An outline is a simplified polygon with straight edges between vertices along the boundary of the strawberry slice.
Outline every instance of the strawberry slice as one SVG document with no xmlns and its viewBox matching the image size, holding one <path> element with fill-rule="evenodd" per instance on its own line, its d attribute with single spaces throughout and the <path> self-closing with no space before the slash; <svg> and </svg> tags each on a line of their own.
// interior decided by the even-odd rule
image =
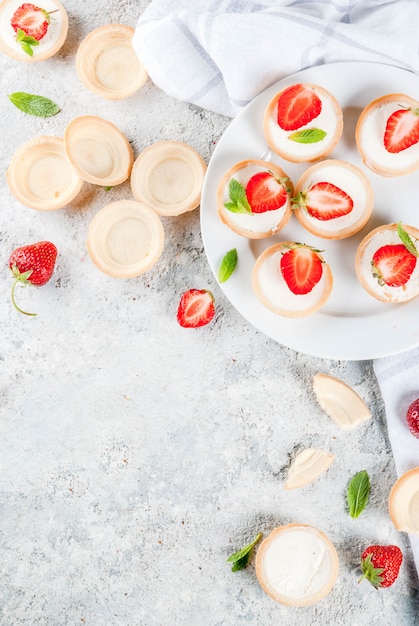
<svg viewBox="0 0 419 626">
<path fill-rule="evenodd" d="M 286 185 L 288 178 L 276 178 L 272 172 L 267 171 L 257 173 L 250 178 L 246 186 L 246 196 L 251 208 L 252 213 L 263 213 L 267 211 L 276 210 L 282 207 L 287 200 L 288 192 Z"/>
<path fill-rule="evenodd" d="M 321 100 L 311 87 L 301 84 L 295 84 L 285 89 L 281 94 L 277 103 L 277 120 L 278 124 L 283 130 L 290 131 L 296 130 L 307 124 L 317 117 L 318 117 L 322 109 L 322 105 Z"/>
<path fill-rule="evenodd" d="M 323 271 L 322 265 L 323 261 L 319 255 L 319 251 L 305 244 L 296 243 L 291 245 L 289 250 L 281 255 L 280 266 L 282 275 L 292 293 L 300 295 L 309 293 L 321 279 Z"/>
<path fill-rule="evenodd" d="M 384 137 L 384 145 L 387 151 L 391 153 L 398 153 L 418 143 L 419 139 L 419 108 L 408 108 L 399 110 L 391 114 L 387 121 Z"/>
<path fill-rule="evenodd" d="M 213 318 L 215 313 L 214 298 L 211 292 L 207 290 L 190 289 L 182 294 L 179 304 L 177 314 L 177 320 L 180 325 L 185 328 L 196 328 L 208 324 Z"/>
<path fill-rule="evenodd" d="M 300 192 L 293 200 L 293 206 L 298 207 L 305 208 L 310 215 L 315 218 L 322 221 L 326 221 L 333 219 L 349 214 L 353 208 L 353 200 L 345 191 L 329 182 L 318 182 L 307 189 Z"/>
<path fill-rule="evenodd" d="M 49 13 L 45 10 L 30 3 L 24 3 L 15 11 L 11 19 L 11 25 L 16 32 L 19 30 L 23 31 L 27 36 L 32 37 L 37 41 L 39 41 L 46 35 L 50 21 Z"/>
<path fill-rule="evenodd" d="M 407 250 L 404 244 L 389 244 L 381 247 L 375 252 L 371 263 L 373 275 L 381 286 L 386 285 L 393 287 L 399 287 L 405 285 L 411 276 L 415 268 L 417 260 L 416 256 Z"/>
</svg>

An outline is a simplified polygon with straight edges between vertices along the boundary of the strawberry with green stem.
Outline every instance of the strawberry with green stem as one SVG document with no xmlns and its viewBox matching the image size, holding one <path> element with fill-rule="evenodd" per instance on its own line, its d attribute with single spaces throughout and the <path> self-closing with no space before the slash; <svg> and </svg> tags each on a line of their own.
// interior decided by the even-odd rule
<svg viewBox="0 0 419 626">
<path fill-rule="evenodd" d="M 184 328 L 195 328 L 203 326 L 211 322 L 215 314 L 214 298 L 211 292 L 207 290 L 190 289 L 182 294 L 178 307 L 177 314 L 177 322 Z"/>
<path fill-rule="evenodd" d="M 313 184 L 299 192 L 292 200 L 294 209 L 302 208 L 311 216 L 321 221 L 326 221 L 347 215 L 353 210 L 353 200 L 346 192 L 332 183 L 322 181 L 317 183 Z"/>
<path fill-rule="evenodd" d="M 395 111 L 388 118 L 384 135 L 384 147 L 389 152 L 395 154 L 405 150 L 419 142 L 419 108 L 407 107 Z"/>
<path fill-rule="evenodd" d="M 23 246 L 14 250 L 10 256 L 9 261 L 9 266 L 12 272 L 14 279 L 12 287 L 12 303 L 18 311 L 26 315 L 35 316 L 37 313 L 29 313 L 21 309 L 15 302 L 15 289 L 17 284 L 24 286 L 29 285 L 41 286 L 47 283 L 51 278 L 54 268 L 57 255 L 57 249 L 55 245 L 48 241 L 42 241 L 36 243 Z"/>
<path fill-rule="evenodd" d="M 295 242 L 297 243 L 287 244 L 283 247 L 289 248 L 286 252 L 282 253 L 280 261 L 280 271 L 290 291 L 296 295 L 304 295 L 311 292 L 314 287 L 318 284 L 323 274 L 323 265 L 324 261 L 320 254 L 321 250 L 317 250 L 310 246 Z"/>
<path fill-rule="evenodd" d="M 280 128 L 286 131 L 293 131 L 305 126 L 320 115 L 322 108 L 322 103 L 320 98 L 311 87 L 303 84 L 294 84 L 284 90 L 279 97 L 277 103 L 277 121 Z"/>
<path fill-rule="evenodd" d="M 398 546 L 392 545 L 385 546 L 379 545 L 371 545 L 365 549 L 361 557 L 361 567 L 363 574 L 359 581 L 360 582 L 364 579 L 368 580 L 375 588 L 385 588 L 391 586 L 397 579 L 403 558 L 403 554 Z"/>
<path fill-rule="evenodd" d="M 225 208 L 235 213 L 254 214 L 258 214 L 280 209 L 284 206 L 291 190 L 288 177 L 278 177 L 273 172 L 268 170 L 259 172 L 253 175 L 248 181 L 245 187 L 236 179 L 232 178 L 229 185 L 229 202 L 225 203 Z"/>
<path fill-rule="evenodd" d="M 401 243 L 399 244 L 387 244 L 377 249 L 374 254 L 371 262 L 371 266 L 373 275 L 377 280 L 380 286 L 403 287 L 409 280 L 416 266 L 419 253 L 410 236 L 403 228 L 402 224 L 399 222 L 397 230 Z"/>
<path fill-rule="evenodd" d="M 56 11 L 47 12 L 46 10 L 31 3 L 23 3 L 15 11 L 11 19 L 11 25 L 16 33 L 16 40 L 20 43 L 22 48 L 29 56 L 33 56 L 33 47 L 38 46 L 40 40 L 44 38 L 47 33 L 50 22 L 50 15 Z"/>
</svg>

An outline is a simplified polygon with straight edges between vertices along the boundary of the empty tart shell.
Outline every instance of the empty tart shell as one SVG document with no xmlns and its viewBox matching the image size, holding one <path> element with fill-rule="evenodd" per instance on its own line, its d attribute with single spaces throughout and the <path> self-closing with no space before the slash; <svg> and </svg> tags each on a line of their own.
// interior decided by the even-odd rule
<svg viewBox="0 0 419 626">
<path fill-rule="evenodd" d="M 391 152 L 386 149 L 384 142 L 384 138 L 389 117 L 396 111 L 419 108 L 419 102 L 404 94 L 387 94 L 373 101 L 366 106 L 359 116 L 355 133 L 357 148 L 365 165 L 373 171 L 380 175 L 389 177 L 405 175 L 419 168 L 419 142 L 398 152 Z"/>
<path fill-rule="evenodd" d="M 296 318 L 309 315 L 320 309 L 326 302 L 330 295 L 333 285 L 333 278 L 330 266 L 326 263 L 322 262 L 322 275 L 319 281 L 309 293 L 300 295 L 291 292 L 282 275 L 280 265 L 281 256 L 290 249 L 294 242 L 280 242 L 266 249 L 258 258 L 253 269 L 252 280 L 253 288 L 257 296 L 264 306 L 279 315 Z"/>
<path fill-rule="evenodd" d="M 361 397 L 348 385 L 342 381 L 327 374 L 319 373 L 313 376 L 313 389 L 317 400 L 324 411 L 331 417 L 335 424 L 344 430 L 351 430 L 360 424 L 372 418 L 371 412 Z"/>
<path fill-rule="evenodd" d="M 364 172 L 355 166 L 345 161 L 330 159 L 316 164 L 308 168 L 297 182 L 295 189 L 296 204 L 294 206 L 294 213 L 303 227 L 316 236 L 326 239 L 341 239 L 351 236 L 363 228 L 372 214 L 374 198 L 372 187 Z M 324 213 L 317 212 L 317 202 L 322 202 L 327 209 L 336 213 L 336 217 L 327 218 Z M 337 188 L 338 192 L 334 190 L 330 192 L 322 183 L 328 183 Z M 310 199 L 314 203 L 312 208 L 310 204 Z"/>
<path fill-rule="evenodd" d="M 80 177 L 90 183 L 105 186 L 116 186 L 129 178 L 133 162 L 133 151 L 126 137 L 114 124 L 98 116 L 82 116 L 74 119 L 67 127 L 64 134 L 65 147 L 68 159 Z"/>
<path fill-rule="evenodd" d="M 328 537 L 321 531 L 311 526 L 302 524 L 289 524 L 275 529 L 261 544 L 257 552 L 255 565 L 257 578 L 264 591 L 274 600 L 284 605 L 291 606 L 309 606 L 323 599 L 332 589 L 337 579 L 339 566 L 337 551 Z"/>
<path fill-rule="evenodd" d="M 292 215 L 291 202 L 293 191 L 293 185 L 287 174 L 278 166 L 271 162 L 260 160 L 249 159 L 237 163 L 226 172 L 220 181 L 217 192 L 217 202 L 218 214 L 222 222 L 239 235 L 252 239 L 266 238 L 277 232 L 286 225 Z M 233 179 L 245 188 L 250 179 L 261 172 L 270 172 L 277 180 L 283 180 L 287 191 L 287 197 L 285 203 L 277 209 L 266 211 L 262 213 L 235 213 L 224 206 L 230 202 L 230 184 Z"/>
<path fill-rule="evenodd" d="M 328 469 L 335 459 L 334 455 L 328 453 L 323 450 L 315 448 L 306 448 L 298 453 L 291 464 L 288 473 L 287 481 L 284 486 L 285 490 L 290 490 L 300 488 L 312 482 Z"/>
<path fill-rule="evenodd" d="M 152 206 L 159 215 L 166 216 L 176 216 L 195 209 L 200 203 L 203 183 L 206 171 L 206 163 L 198 152 L 187 144 L 175 141 L 160 141 L 143 150 L 137 158 L 134 164 L 131 176 L 131 189 L 135 198 Z"/>
<path fill-rule="evenodd" d="M 87 241 L 88 252 L 92 260 L 101 271 L 110 276 L 117 278 L 130 278 L 139 276 L 149 270 L 160 258 L 164 245 L 164 231 L 159 216 L 148 206 L 132 200 L 122 200 L 108 204 L 98 212 L 90 224 Z"/>
<path fill-rule="evenodd" d="M 387 245 L 402 244 L 397 232 L 398 224 L 390 224 L 378 227 L 365 236 L 358 247 L 355 258 L 355 266 L 358 279 L 367 292 L 375 298 L 384 302 L 406 302 L 418 296 L 419 294 L 419 259 L 417 260 L 415 268 L 409 279 L 404 285 L 398 286 L 391 286 L 386 284 L 380 285 L 377 277 L 373 276 L 373 268 L 372 263 L 373 257 L 376 251 L 383 246 Z M 403 228 L 409 235 L 418 251 L 419 251 L 419 229 L 408 225 L 403 224 Z"/>
<path fill-rule="evenodd" d="M 316 161 L 326 157 L 335 147 L 341 138 L 343 130 L 343 116 L 341 108 L 335 97 L 328 91 L 322 87 L 312 84 L 304 84 L 303 87 L 309 92 L 313 92 L 321 100 L 321 110 L 318 116 L 296 130 L 285 130 L 278 125 L 278 103 L 283 95 L 290 86 L 279 92 L 271 99 L 265 111 L 263 125 L 263 129 L 266 141 L 272 150 L 286 160 L 298 163 Z M 312 131 L 319 130 L 326 133 L 322 139 L 314 142 L 302 143 L 291 138 L 295 132 Z"/>
<path fill-rule="evenodd" d="M 17 149 L 12 158 L 6 174 L 8 185 L 14 196 L 23 204 L 31 208 L 39 210 L 52 210 L 64 207 L 75 198 L 81 189 L 83 182 L 71 166 L 67 158 L 62 137 L 53 136 L 39 136 L 23 144 Z"/>
<path fill-rule="evenodd" d="M 135 52 L 131 43 L 135 28 L 120 24 L 109 24 L 94 29 L 81 43 L 76 54 L 76 70 L 80 80 L 87 89 L 107 99 L 120 99 L 128 97 L 137 91 L 147 80 L 147 73 Z"/>
<path fill-rule="evenodd" d="M 397 530 L 415 534 L 419 533 L 419 467 L 415 467 L 401 476 L 394 485 L 390 493 L 389 502 L 389 513 L 392 521 Z"/>
<path fill-rule="evenodd" d="M 56 0 L 42 0 L 41 5 L 35 4 L 50 14 L 50 21 L 46 34 L 39 40 L 39 44 L 32 47 L 33 54 L 31 55 L 24 51 L 21 44 L 16 40 L 16 33 L 11 24 L 12 17 L 16 10 L 23 4 L 22 0 L 3 0 L 0 4 L 0 49 L 9 56 L 17 60 L 32 63 L 42 61 L 51 57 L 58 52 L 63 45 L 67 36 L 68 28 L 68 18 L 67 13 L 61 3 Z"/>
</svg>

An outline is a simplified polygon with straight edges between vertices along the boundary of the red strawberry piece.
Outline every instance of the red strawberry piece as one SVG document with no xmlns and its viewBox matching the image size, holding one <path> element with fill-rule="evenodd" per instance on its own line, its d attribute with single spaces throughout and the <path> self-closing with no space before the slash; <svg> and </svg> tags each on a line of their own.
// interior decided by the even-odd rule
<svg viewBox="0 0 419 626">
<path fill-rule="evenodd" d="M 318 220 L 325 221 L 343 216 L 349 214 L 353 208 L 353 200 L 345 191 L 329 182 L 318 182 L 305 191 L 301 191 L 293 201 L 298 206 L 305 208 L 310 215 Z"/>
<path fill-rule="evenodd" d="M 415 437 L 419 438 L 419 398 L 411 403 L 408 409 L 406 417 L 407 423 L 410 431 Z"/>
<path fill-rule="evenodd" d="M 24 3 L 15 11 L 11 19 L 11 25 L 16 32 L 20 29 L 22 31 L 28 36 L 33 38 L 37 41 L 41 40 L 46 35 L 50 22 L 49 13 L 45 10 L 30 3 Z"/>
<path fill-rule="evenodd" d="M 10 256 L 9 261 L 9 265 L 15 279 L 12 288 L 12 302 L 17 310 L 27 315 L 37 315 L 32 313 L 28 313 L 19 308 L 16 304 L 14 297 L 15 286 L 19 283 L 23 286 L 29 284 L 37 286 L 41 286 L 47 283 L 51 278 L 54 268 L 57 255 L 57 249 L 55 245 L 48 241 L 42 241 L 37 243 L 26 245 L 15 249 Z"/>
<path fill-rule="evenodd" d="M 322 109 L 322 105 L 321 100 L 312 88 L 302 84 L 295 84 L 285 89 L 279 97 L 277 104 L 277 120 L 278 124 L 283 130 L 290 131 L 296 130 L 307 124 L 317 117 L 318 117 Z"/>
<path fill-rule="evenodd" d="M 374 253 L 372 261 L 372 267 L 373 275 L 381 286 L 385 284 L 392 287 L 399 287 L 406 284 L 415 268 L 417 260 L 417 257 L 413 254 L 402 244 L 388 244 L 380 248 Z"/>
<path fill-rule="evenodd" d="M 246 186 L 246 196 L 253 213 L 263 213 L 267 211 L 275 210 L 281 208 L 286 202 L 288 195 L 286 184 L 289 178 L 276 178 L 272 172 L 267 171 L 257 173 L 250 178 Z"/>
<path fill-rule="evenodd" d="M 391 114 L 387 122 L 384 137 L 384 145 L 387 151 L 391 153 L 398 153 L 418 143 L 419 139 L 419 108 L 407 108 L 398 110 Z"/>
<path fill-rule="evenodd" d="M 394 545 L 385 546 L 377 545 L 373 545 L 366 548 L 363 553 L 361 559 L 361 567 L 363 574 L 360 580 L 366 578 L 375 588 L 388 587 L 394 583 L 398 576 L 403 557 L 402 553 L 399 547 Z"/>
<path fill-rule="evenodd" d="M 309 293 L 321 279 L 323 271 L 322 265 L 323 261 L 316 250 L 309 246 L 296 243 L 286 252 L 282 254 L 280 262 L 280 267 L 282 275 L 292 293 L 300 295 Z"/>
<path fill-rule="evenodd" d="M 180 325 L 185 328 L 196 328 L 208 324 L 213 318 L 215 313 L 214 298 L 211 292 L 207 290 L 190 289 L 182 294 L 179 304 L 177 314 L 177 320 Z"/>
</svg>

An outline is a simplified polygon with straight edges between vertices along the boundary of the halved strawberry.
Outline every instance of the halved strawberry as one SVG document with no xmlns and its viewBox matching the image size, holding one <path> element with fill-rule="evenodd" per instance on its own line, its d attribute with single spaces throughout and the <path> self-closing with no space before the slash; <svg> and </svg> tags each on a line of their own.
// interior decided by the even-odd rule
<svg viewBox="0 0 419 626">
<path fill-rule="evenodd" d="M 411 276 L 415 268 L 417 260 L 416 256 L 407 250 L 404 244 L 389 244 L 381 247 L 375 252 L 371 263 L 373 275 L 378 281 L 379 285 L 383 286 L 385 284 L 392 287 L 399 287 L 405 285 Z"/>
<path fill-rule="evenodd" d="M 319 182 L 300 192 L 293 200 L 293 208 L 300 207 L 306 209 L 309 214 L 319 220 L 325 221 L 349 214 L 353 208 L 353 200 L 345 191 L 329 182 Z"/>
<path fill-rule="evenodd" d="M 288 194 L 287 186 L 288 178 L 276 178 L 271 171 L 257 173 L 250 178 L 246 186 L 246 196 L 253 213 L 261 213 L 281 208 L 286 202 Z"/>
<path fill-rule="evenodd" d="M 185 328 L 196 328 L 208 324 L 213 318 L 215 313 L 214 298 L 211 292 L 207 290 L 190 289 L 182 294 L 179 304 L 177 314 L 177 320 L 180 325 Z"/>
<path fill-rule="evenodd" d="M 384 145 L 387 151 L 391 153 L 398 153 L 418 143 L 419 139 L 419 108 L 407 108 L 398 110 L 391 114 L 387 121 L 384 137 Z"/>
<path fill-rule="evenodd" d="M 312 88 L 302 84 L 295 84 L 285 89 L 280 96 L 277 103 L 277 121 L 279 126 L 284 130 L 289 131 L 296 130 L 307 124 L 317 117 L 318 117 L 322 109 L 322 105 L 321 100 Z"/>
<path fill-rule="evenodd" d="M 305 244 L 294 243 L 288 251 L 282 254 L 280 262 L 280 267 L 282 275 L 289 288 L 294 294 L 301 295 L 309 293 L 321 279 L 323 271 L 322 265 L 323 261 L 319 255 L 319 251 Z"/>
<path fill-rule="evenodd" d="M 38 41 L 42 39 L 46 35 L 50 21 L 49 13 L 46 10 L 34 5 L 30 3 L 24 3 L 15 11 L 11 19 L 11 25 L 16 32 L 19 30 L 23 31 L 26 35 L 33 38 Z"/>
</svg>

